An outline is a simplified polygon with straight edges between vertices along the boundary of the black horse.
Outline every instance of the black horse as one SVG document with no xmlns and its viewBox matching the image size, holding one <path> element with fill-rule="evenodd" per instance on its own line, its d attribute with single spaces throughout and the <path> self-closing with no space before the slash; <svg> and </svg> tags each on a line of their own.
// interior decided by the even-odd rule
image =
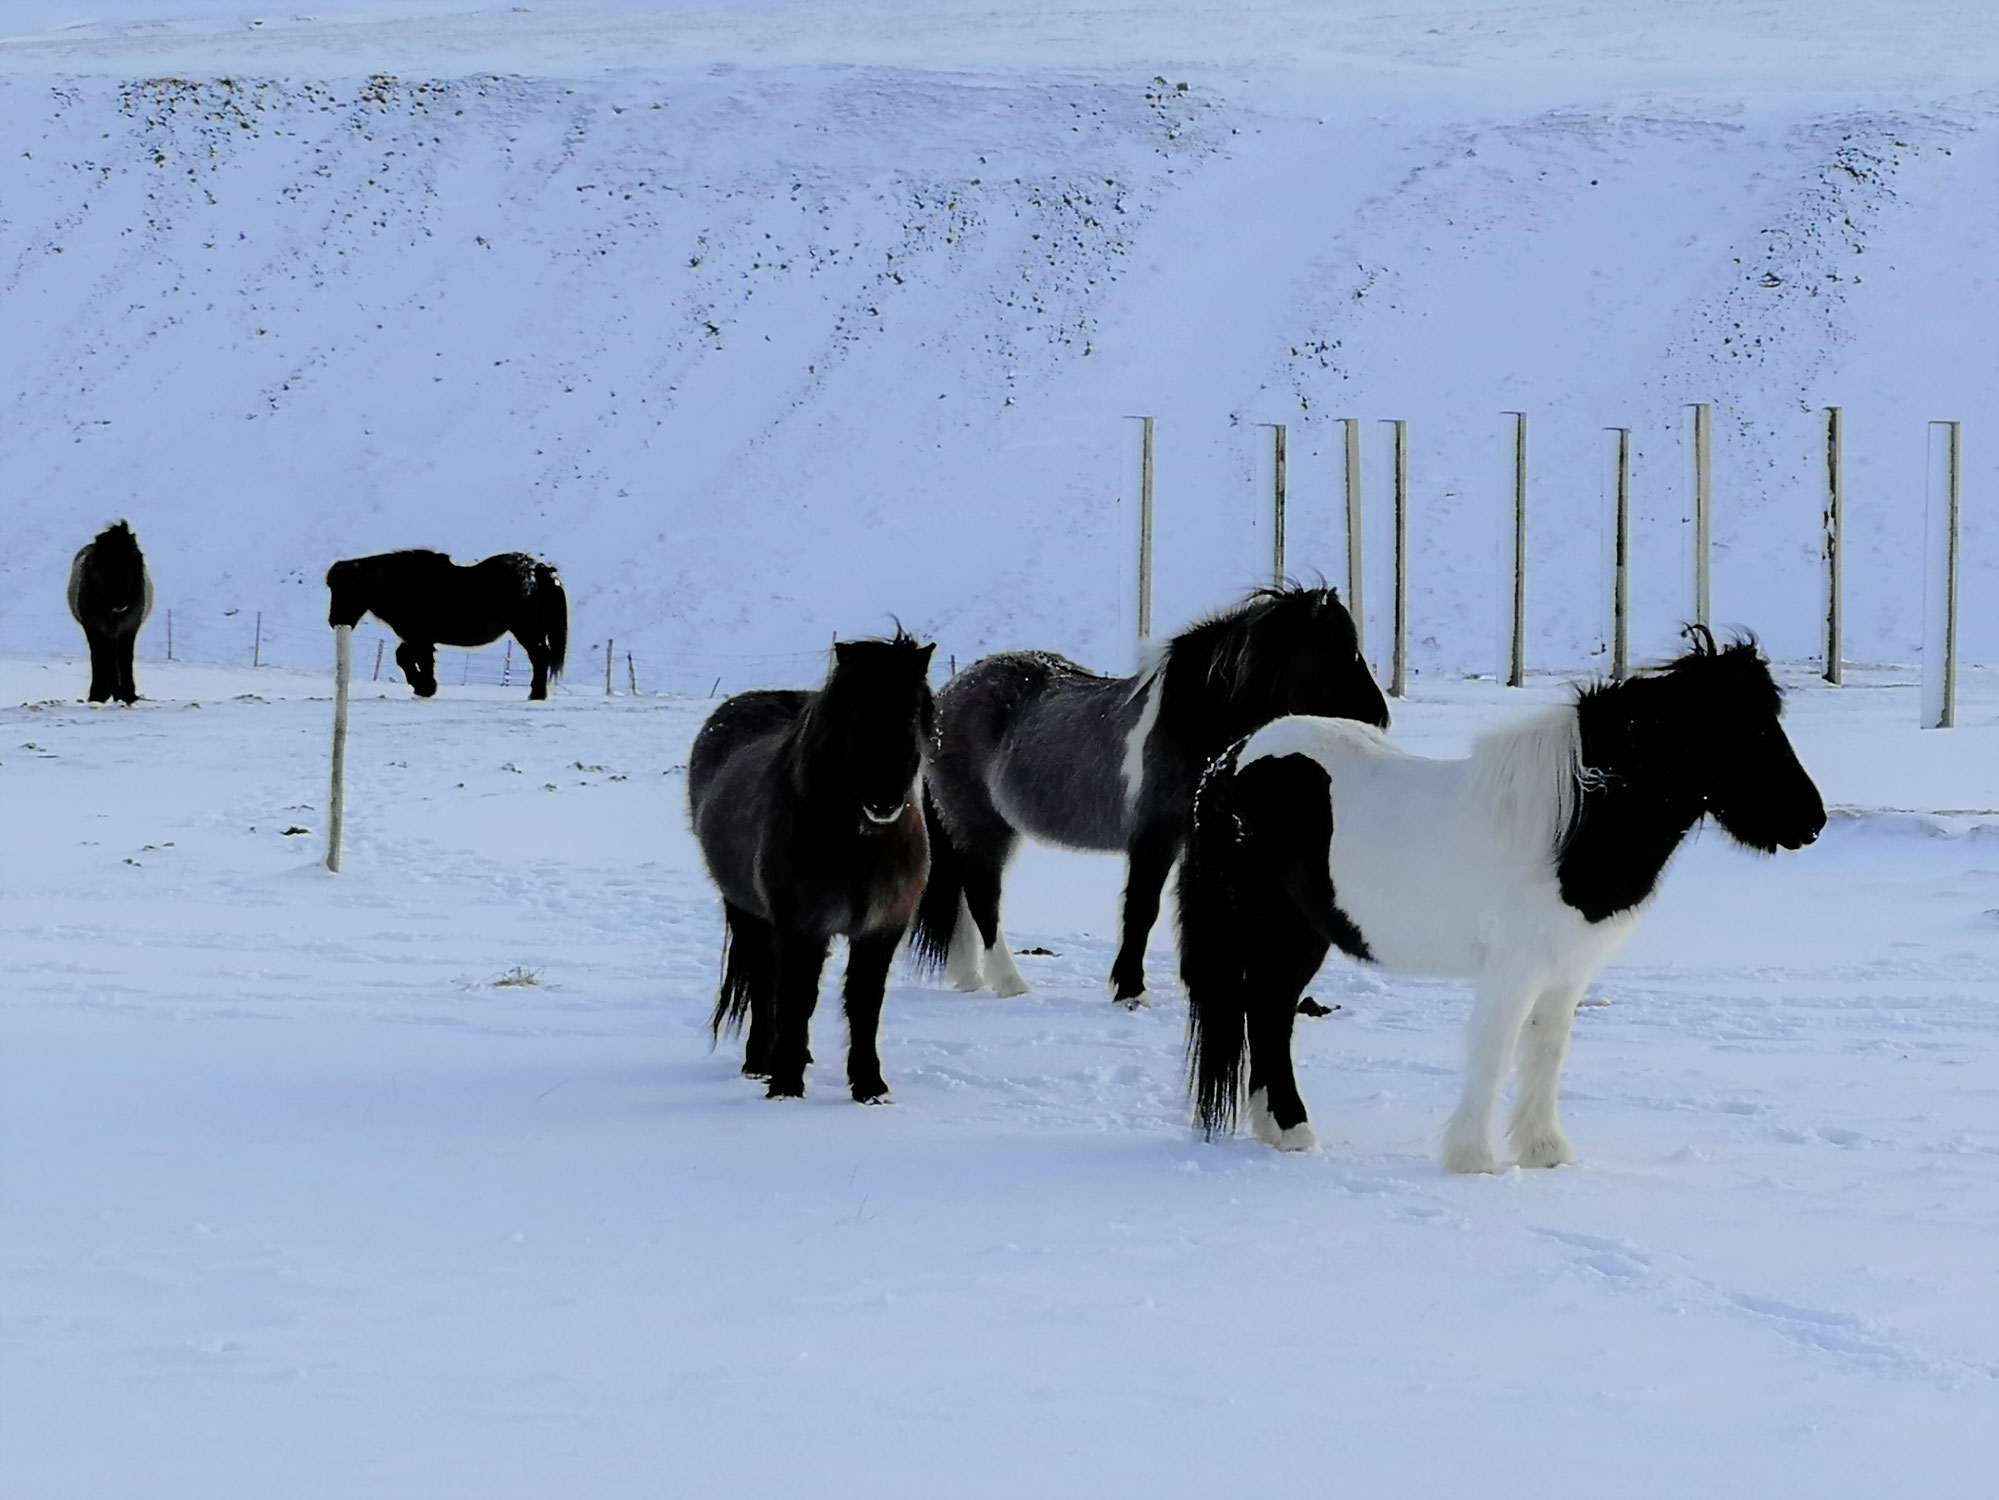
<svg viewBox="0 0 1999 1500">
<path fill-rule="evenodd" d="M 715 1039 L 749 1021 L 743 1073 L 767 1080 L 770 1098 L 803 1096 L 809 1061 L 809 1027 L 831 938 L 844 934 L 850 943 L 844 1000 L 849 1027 L 848 1083 L 857 1103 L 886 1102 L 876 1039 L 887 973 L 914 911 L 929 866 L 925 822 L 915 800 L 923 750 L 933 728 L 934 708 L 927 675 L 933 648 L 898 631 L 893 639 L 838 642 L 826 684 L 818 691 L 757 691 L 731 697 L 707 719 L 690 753 L 688 780 L 691 819 L 708 868 L 723 898 L 727 930 L 723 981 L 710 1025 Z"/>
<path fill-rule="evenodd" d="M 138 632 L 153 608 L 153 588 L 141 549 L 128 524 L 122 520 L 105 529 L 75 554 L 67 591 L 69 610 L 86 634 L 91 656 L 90 702 L 113 700 L 128 704 L 137 700 L 133 658 Z"/>
<path fill-rule="evenodd" d="M 468 648 L 486 646 L 509 632 L 523 646 L 533 666 L 530 700 L 546 699 L 551 678 L 560 676 L 566 661 L 569 604 L 556 568 L 523 553 L 503 553 L 468 566 L 455 565 L 447 555 L 421 548 L 335 562 L 325 578 L 331 597 L 328 623 L 335 627 L 356 625 L 365 614 L 372 613 L 400 637 L 395 659 L 417 696 L 428 698 L 436 693 L 435 648 L 439 644 Z"/>
<path fill-rule="evenodd" d="M 1228 751 L 1203 776 L 1179 882 L 1180 968 L 1189 1003 L 1189 1070 L 1197 1123 L 1210 1135 L 1233 1127 L 1244 1089 L 1256 1137 L 1284 1151 L 1316 1145 L 1293 1069 L 1290 1044 L 1299 995 L 1332 947 L 1389 972 L 1470 979 L 1475 987 L 1461 1100 L 1444 1133 L 1444 1163 L 1455 1172 L 1497 1171 L 1490 1135 L 1497 1098 L 1511 1070 L 1520 1080 L 1508 1135 L 1523 1167 L 1553 1167 L 1574 1159 L 1559 1121 L 1559 1084 L 1575 1013 L 1589 982 L 1630 936 L 1675 850 L 1694 825 L 1710 815 L 1735 842 L 1767 854 L 1812 844 L 1827 822 L 1821 798 L 1781 727 L 1782 694 L 1751 639 L 1720 647 L 1699 627 L 1690 654 L 1620 683 L 1583 688 L 1571 706 L 1544 711 L 1483 738 L 1469 758 L 1445 762 L 1410 755 L 1355 723 L 1304 717 L 1276 720 Z"/>
<path fill-rule="evenodd" d="M 1359 653 L 1354 623 L 1333 589 L 1294 587 L 1264 589 L 1171 639 L 1142 672 L 1131 678 L 1105 679 L 1054 653 L 1008 653 L 984 658 L 954 677 L 938 697 L 938 734 L 926 783 L 926 810 L 931 814 L 932 872 L 917 919 L 917 950 L 962 990 L 1014 995 L 1027 991 L 1000 927 L 1001 879 L 1021 833 L 1075 849 L 1125 852 L 1128 858 L 1120 948 L 1111 973 L 1113 997 L 1131 1007 L 1145 1001 L 1144 951 L 1168 872 L 1184 847 L 1197 779 L 1212 757 L 1271 719 L 1293 713 L 1348 717 L 1386 728 L 1388 707 Z"/>
</svg>

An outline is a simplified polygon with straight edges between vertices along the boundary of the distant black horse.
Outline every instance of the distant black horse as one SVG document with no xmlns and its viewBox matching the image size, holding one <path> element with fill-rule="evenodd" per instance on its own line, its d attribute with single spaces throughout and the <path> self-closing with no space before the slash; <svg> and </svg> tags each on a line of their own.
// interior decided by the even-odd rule
<svg viewBox="0 0 1999 1500">
<path fill-rule="evenodd" d="M 826 684 L 817 691 L 757 691 L 731 697 L 707 719 L 690 753 L 688 784 L 691 818 L 706 864 L 723 897 L 727 928 L 724 976 L 710 1026 L 716 1038 L 750 1020 L 743 1073 L 768 1080 L 768 1098 L 802 1096 L 812 1017 L 831 938 L 849 938 L 844 1004 L 849 1026 L 848 1083 L 857 1103 L 886 1102 L 876 1039 L 887 972 L 915 908 L 928 868 L 926 830 L 916 799 L 922 751 L 933 729 L 934 707 L 927 677 L 932 650 L 899 631 L 893 639 L 838 642 Z"/>
<path fill-rule="evenodd" d="M 468 566 L 455 565 L 447 555 L 418 548 L 335 562 L 325 578 L 331 596 L 329 624 L 353 626 L 371 612 L 400 637 L 395 659 L 418 697 L 431 697 L 436 693 L 435 647 L 440 644 L 466 648 L 485 646 L 510 632 L 526 651 L 534 669 L 529 699 L 546 699 L 550 677 L 559 677 L 567 659 L 568 601 L 556 568 L 523 553 L 499 554 Z"/>
<path fill-rule="evenodd" d="M 1197 780 L 1206 764 L 1229 745 L 1277 716 L 1296 713 L 1349 717 L 1386 727 L 1388 706 L 1360 655 L 1352 619 L 1331 588 L 1264 589 L 1171 639 L 1141 674 L 1120 680 L 1101 677 L 1056 654 L 1008 653 L 984 658 L 955 676 L 938 697 L 938 736 L 925 786 L 931 816 L 932 872 L 917 921 L 917 948 L 961 990 L 1014 995 L 1027 991 L 1000 928 L 1001 879 L 1021 833 L 1075 849 L 1126 852 L 1128 859 L 1121 941 L 1111 978 L 1114 999 L 1133 1006 L 1145 1000 L 1144 951 L 1168 872 L 1184 846 Z"/>
<path fill-rule="evenodd" d="M 142 552 L 128 524 L 122 520 L 104 530 L 75 554 L 68 586 L 68 609 L 86 634 L 91 656 L 90 702 L 114 700 L 129 704 L 137 700 L 133 660 L 137 636 L 153 605 L 153 590 Z"/>
<path fill-rule="evenodd" d="M 1289 1051 L 1299 996 L 1332 947 L 1393 973 L 1464 977 L 1475 983 L 1461 1099 L 1444 1133 L 1444 1164 L 1454 1172 L 1495 1172 L 1491 1119 L 1508 1072 L 1520 1079 L 1508 1135 L 1523 1167 L 1553 1167 L 1574 1159 L 1557 1114 L 1559 1083 L 1577 1007 L 1593 977 L 1629 937 L 1678 844 L 1707 815 L 1738 843 L 1767 854 L 1812 844 L 1826 824 L 1823 802 L 1780 725 L 1782 695 L 1752 640 L 1720 647 L 1698 627 L 1690 654 L 1622 682 L 1581 689 L 1572 705 L 1544 711 L 1482 739 L 1468 759 L 1442 761 L 1413 756 L 1356 723 L 1304 717 L 1276 720 L 1229 750 L 1203 777 L 1179 882 L 1180 966 L 1189 1006 L 1189 1070 L 1197 1121 L 1208 1135 L 1233 1127 L 1246 1081 L 1253 1133 L 1281 1151 L 1315 1146 Z"/>
</svg>

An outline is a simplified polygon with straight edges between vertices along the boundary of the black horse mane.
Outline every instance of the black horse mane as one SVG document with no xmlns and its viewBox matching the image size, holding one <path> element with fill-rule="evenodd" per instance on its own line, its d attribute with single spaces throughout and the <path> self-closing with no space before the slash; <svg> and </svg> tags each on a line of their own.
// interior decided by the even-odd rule
<svg viewBox="0 0 1999 1500">
<path fill-rule="evenodd" d="M 107 563 L 117 560 L 120 555 L 127 559 L 139 556 L 139 546 L 127 520 L 121 519 L 101 530 L 91 542 L 93 559 Z"/>
<path fill-rule="evenodd" d="M 1338 591 L 1321 583 L 1314 585 L 1288 583 L 1282 586 L 1260 586 L 1236 604 L 1212 613 L 1173 637 L 1165 646 L 1162 670 L 1172 670 L 1176 665 L 1197 681 L 1219 689 L 1228 701 L 1240 698 L 1260 663 L 1255 649 L 1272 624 L 1308 624 L 1329 606 L 1339 604 Z"/>
<path fill-rule="evenodd" d="M 1685 713 L 1697 706 L 1708 717 L 1781 715 L 1785 692 L 1775 679 L 1753 632 L 1737 631 L 1723 645 L 1706 626 L 1692 625 L 1683 632 L 1691 648 L 1678 658 L 1637 672 L 1621 683 L 1594 683 L 1577 690 L 1577 712 L 1585 722 L 1611 713 L 1644 714 L 1647 708 Z"/>
<path fill-rule="evenodd" d="M 913 668 L 923 685 L 919 706 L 919 723 L 924 743 L 930 742 L 934 731 L 934 705 L 925 674 L 928 645 L 904 630 L 898 621 L 891 636 L 859 638 L 834 643 L 833 663 L 822 688 L 811 692 L 792 741 L 793 764 L 800 767 L 823 755 L 838 734 L 851 696 L 866 683 L 903 680 Z"/>
</svg>

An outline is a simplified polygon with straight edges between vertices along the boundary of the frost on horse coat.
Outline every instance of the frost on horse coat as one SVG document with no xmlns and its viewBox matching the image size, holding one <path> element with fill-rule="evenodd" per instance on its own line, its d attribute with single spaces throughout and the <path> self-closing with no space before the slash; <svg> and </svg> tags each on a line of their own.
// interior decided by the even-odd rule
<svg viewBox="0 0 1999 1500">
<path fill-rule="evenodd" d="M 137 637 L 154 604 L 153 586 L 142 552 L 127 522 L 120 521 L 102 531 L 75 554 L 67 590 L 68 609 L 86 634 L 91 657 L 90 702 L 113 700 L 128 704 L 137 701 L 134 660 Z"/>
<path fill-rule="evenodd" d="M 1134 1006 L 1145 999 L 1144 951 L 1168 872 L 1183 848 L 1201 769 L 1228 745 L 1280 714 L 1346 715 L 1386 726 L 1388 706 L 1361 658 L 1351 618 L 1331 588 L 1265 589 L 1172 638 L 1142 673 L 1126 678 L 1104 678 L 1053 652 L 1013 652 L 984 658 L 957 674 L 938 697 L 938 728 L 925 791 L 933 844 L 933 869 L 918 917 L 916 945 L 959 989 L 1013 995 L 1026 991 L 1000 926 L 1002 876 L 1022 834 L 1073 849 L 1124 852 L 1128 861 L 1119 950 L 1111 974 L 1114 999 Z"/>
<path fill-rule="evenodd" d="M 1590 980 L 1627 939 L 1675 848 L 1709 814 L 1739 843 L 1766 852 L 1810 844 L 1825 825 L 1823 803 L 1780 728 L 1781 695 L 1751 641 L 1718 649 L 1703 631 L 1689 655 L 1624 683 L 1582 690 L 1575 704 L 1484 738 L 1469 759 L 1444 761 L 1406 754 L 1369 726 L 1320 718 L 1281 718 L 1234 747 L 1203 778 L 1180 882 L 1182 978 L 1188 993 L 1190 1070 L 1198 1122 L 1208 1134 L 1233 1127 L 1247 1063 L 1250 1116 L 1257 1137 L 1286 1150 L 1315 1144 L 1292 1068 L 1289 1046 L 1298 997 L 1331 947 L 1395 973 L 1467 978 L 1476 984 L 1463 1094 L 1445 1134 L 1445 1163 L 1458 1172 L 1497 1169 L 1489 1138 L 1498 1091 L 1517 1060 L 1520 1090 L 1508 1135 L 1523 1165 L 1552 1166 L 1574 1159 L 1559 1123 L 1558 1086 L 1576 1008 Z"/>
</svg>

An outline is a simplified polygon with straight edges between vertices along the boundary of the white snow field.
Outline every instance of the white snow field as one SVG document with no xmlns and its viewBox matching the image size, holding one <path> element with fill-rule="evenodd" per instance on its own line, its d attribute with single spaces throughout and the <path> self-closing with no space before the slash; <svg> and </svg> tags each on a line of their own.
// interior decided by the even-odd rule
<svg viewBox="0 0 1999 1500">
<path fill-rule="evenodd" d="M 1319 0 L 517 5 L 341 0 L 267 14 L 228 0 L 7 0 L 0 17 L 0 1497 L 82 1497 L 1564 1495 L 1989 1495 L 1999 1447 L 1999 671 L 1967 667 L 1958 730 L 1918 731 L 1914 667 L 1874 664 L 1816 683 L 1823 405 L 1847 411 L 1849 654 L 1863 664 L 1919 660 L 1925 421 L 1965 420 L 1965 653 L 1999 661 L 1999 447 L 1982 421 L 1999 399 L 1999 8 L 1982 3 Z M 1761 631 L 1791 687 L 1794 738 L 1835 812 L 1817 847 L 1769 861 L 1698 836 L 1578 1022 L 1565 1099 L 1576 1167 L 1463 1180 L 1439 1166 L 1467 996 L 1331 964 L 1297 1050 L 1323 1152 L 1298 1158 L 1189 1133 L 1169 921 L 1154 935 L 1151 1010 L 1106 1001 L 1120 863 L 1030 849 L 1010 882 L 1008 927 L 1033 995 L 969 1000 L 898 972 L 883 1019 L 890 1109 L 846 1101 L 837 996 L 822 1000 L 812 1097 L 773 1105 L 706 1041 L 722 926 L 683 818 L 685 750 L 714 693 L 816 681 L 829 637 L 908 623 L 953 657 L 1041 645 L 1113 668 L 1131 662 L 1131 415 L 1159 418 L 1159 620 L 1169 628 L 1266 576 L 1269 422 L 1292 433 L 1291 565 L 1343 579 L 1338 418 L 1366 418 L 1370 648 L 1386 644 L 1385 417 L 1411 422 L 1413 687 L 1396 738 L 1444 754 L 1603 663 L 1605 426 L 1635 432 L 1637 651 L 1663 653 L 1687 607 L 1685 404 L 1715 403 L 1716 616 Z M 441 697 L 418 704 L 359 640 L 346 870 L 324 872 L 329 560 L 403 544 L 553 557 L 576 605 L 570 682 L 535 706 L 501 649 L 443 659 Z M 92 709 L 61 589 L 74 548 L 117 515 L 135 522 L 159 585 L 133 709 Z M 1465 679 L 1496 662 L 1507 409 L 1531 412 L 1535 474 L 1528 690 Z"/>
</svg>

